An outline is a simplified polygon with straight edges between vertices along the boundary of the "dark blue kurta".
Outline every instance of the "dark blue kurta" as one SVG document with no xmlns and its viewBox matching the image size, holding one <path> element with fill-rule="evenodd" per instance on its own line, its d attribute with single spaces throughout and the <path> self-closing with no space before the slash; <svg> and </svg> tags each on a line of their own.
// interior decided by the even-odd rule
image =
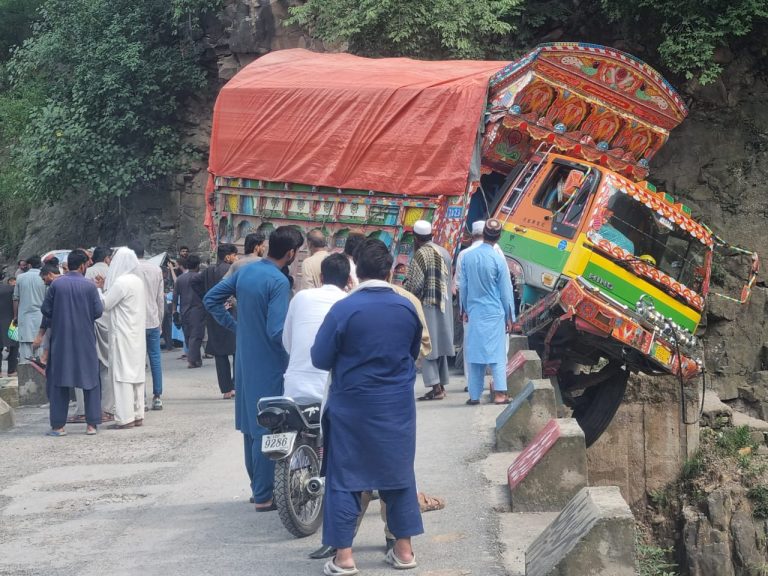
<svg viewBox="0 0 768 576">
<path fill-rule="evenodd" d="M 49 287 L 42 305 L 43 324 L 50 332 L 50 353 L 46 371 L 48 386 L 69 388 L 73 387 L 90 390 L 100 385 L 98 360 L 94 322 L 103 314 L 103 305 L 95 284 L 77 272 L 69 272 L 53 282 Z"/>
<path fill-rule="evenodd" d="M 368 490 L 395 490 L 415 486 L 414 464 L 416 439 L 415 403 L 413 390 L 415 381 L 415 361 L 420 351 L 422 327 L 413 304 L 387 287 L 362 289 L 333 305 L 320 328 L 311 351 L 312 361 L 316 368 L 334 371 L 323 418 L 325 450 L 326 481 L 332 489 L 353 492 Z"/>
<path fill-rule="evenodd" d="M 204 296 L 204 304 L 211 315 L 222 325 L 236 332 L 235 380 L 236 386 L 236 428 L 245 434 L 259 438 L 263 431 L 257 424 L 257 402 L 262 397 L 282 395 L 284 374 L 288 364 L 288 355 L 282 345 L 282 333 L 289 304 L 290 288 L 288 280 L 276 265 L 265 259 L 240 269 L 234 274 L 221 280 Z M 237 296 L 237 320 L 224 308 L 224 304 L 230 296 Z"/>
</svg>

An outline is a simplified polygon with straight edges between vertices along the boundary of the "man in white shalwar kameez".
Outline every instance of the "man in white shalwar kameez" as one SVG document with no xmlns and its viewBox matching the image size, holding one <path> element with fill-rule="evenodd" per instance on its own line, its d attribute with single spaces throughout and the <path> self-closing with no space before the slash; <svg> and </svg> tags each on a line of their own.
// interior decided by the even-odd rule
<svg viewBox="0 0 768 576">
<path fill-rule="evenodd" d="M 324 258 L 320 265 L 321 287 L 302 290 L 295 295 L 289 305 L 282 336 L 283 345 L 289 355 L 289 363 L 284 376 L 284 395 L 303 402 L 318 402 L 322 400 L 329 372 L 313 367 L 310 352 L 319 328 L 332 305 L 346 296 L 344 290 L 350 279 L 350 267 L 348 258 L 342 254 L 334 254 Z"/>
<path fill-rule="evenodd" d="M 146 297 L 142 280 L 134 273 L 138 266 L 138 259 L 134 252 L 128 248 L 122 247 L 116 252 L 109 267 L 104 287 L 104 307 L 109 316 L 110 333 L 109 338 L 109 360 L 115 403 L 115 424 L 109 428 L 124 429 L 142 425 L 144 416 L 146 339 L 145 334 Z"/>
</svg>

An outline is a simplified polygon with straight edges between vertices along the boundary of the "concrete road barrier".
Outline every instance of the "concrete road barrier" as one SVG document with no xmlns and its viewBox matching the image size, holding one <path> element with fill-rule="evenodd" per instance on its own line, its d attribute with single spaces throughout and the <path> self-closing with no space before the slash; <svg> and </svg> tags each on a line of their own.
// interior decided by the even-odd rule
<svg viewBox="0 0 768 576">
<path fill-rule="evenodd" d="M 46 377 L 30 364 L 21 364 L 17 366 L 18 380 L 18 396 L 20 405 L 39 405 L 48 402 L 46 390 Z"/>
<path fill-rule="evenodd" d="M 525 554 L 526 576 L 635 576 L 634 530 L 634 518 L 628 505 L 622 497 L 617 486 L 582 488 L 557 517 L 527 549 Z"/>
<path fill-rule="evenodd" d="M 537 434 L 546 426 L 549 421 L 556 417 L 556 410 L 555 391 L 548 379 L 529 380 L 523 389 L 497 418 L 495 431 L 496 443 L 496 449 L 500 451 L 512 451 L 521 450 L 534 439 Z"/>
<path fill-rule="evenodd" d="M 537 353 L 531 350 L 520 350 L 513 355 L 509 360 L 507 364 L 507 380 L 508 394 L 514 397 L 520 394 L 529 380 L 541 379 L 542 375 L 542 366 L 541 361 Z"/>
<path fill-rule="evenodd" d="M 512 512 L 559 512 L 580 490 L 588 485 L 586 448 L 583 432 L 575 419 L 552 419 L 526 447 L 507 470 Z"/>
<path fill-rule="evenodd" d="M 4 400 L 0 399 L 0 430 L 7 430 L 13 428 L 15 425 L 15 414 L 13 408 L 7 403 Z"/>
<path fill-rule="evenodd" d="M 18 382 L 16 377 L 11 378 L 0 378 L 0 398 L 9 404 L 13 409 L 19 406 L 18 388 Z"/>
<path fill-rule="evenodd" d="M 529 349 L 528 339 L 527 336 L 515 334 L 511 334 L 509 337 L 509 344 L 507 356 L 507 360 L 511 360 L 518 352 Z"/>
</svg>

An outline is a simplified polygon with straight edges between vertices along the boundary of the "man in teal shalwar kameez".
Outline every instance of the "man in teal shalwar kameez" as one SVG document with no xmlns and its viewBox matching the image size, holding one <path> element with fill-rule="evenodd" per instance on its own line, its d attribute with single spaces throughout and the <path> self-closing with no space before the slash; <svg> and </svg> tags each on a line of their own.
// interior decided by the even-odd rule
<svg viewBox="0 0 768 576">
<path fill-rule="evenodd" d="M 274 463 L 261 453 L 261 438 L 267 431 L 257 424 L 257 403 L 263 397 L 283 395 L 283 376 L 288 364 L 288 356 L 282 345 L 282 333 L 291 293 L 289 282 L 281 269 L 291 263 L 303 241 L 301 234 L 293 227 L 284 226 L 278 228 L 270 235 L 268 257 L 244 268 L 216 284 L 204 297 L 205 308 L 220 324 L 236 332 L 236 348 L 242 352 L 235 356 L 236 428 L 243 433 L 245 465 L 251 481 L 252 496 L 257 511 L 274 510 L 273 491 Z M 232 295 L 237 297 L 237 321 L 225 308 L 224 304 Z"/>
</svg>

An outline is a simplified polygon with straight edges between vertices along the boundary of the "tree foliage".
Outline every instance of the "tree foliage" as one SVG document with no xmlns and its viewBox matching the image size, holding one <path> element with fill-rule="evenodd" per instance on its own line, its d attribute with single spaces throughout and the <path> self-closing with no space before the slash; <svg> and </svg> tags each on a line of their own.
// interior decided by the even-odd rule
<svg viewBox="0 0 768 576">
<path fill-rule="evenodd" d="M 519 16 L 523 0 L 476 0 L 465 2 L 450 0 L 410 0 L 406 3 L 399 0 L 308 0 L 304 5 L 292 8 L 289 23 L 297 23 L 309 29 L 311 33 L 331 43 L 348 42 L 352 52 L 368 55 L 401 55 L 425 57 L 448 56 L 458 58 L 481 58 L 494 53 L 499 41 L 516 29 L 514 23 Z"/>
<path fill-rule="evenodd" d="M 716 48 L 727 46 L 736 39 L 744 37 L 752 32 L 757 22 L 768 18 L 768 2 L 764 0 L 636 0 L 629 2 L 622 0 L 600 0 L 610 19 L 621 24 L 625 31 L 638 37 L 657 41 L 660 60 L 669 69 L 690 79 L 697 78 L 703 85 L 714 81 L 722 70 L 715 57 Z"/>
<path fill-rule="evenodd" d="M 694 78 L 704 83 L 712 82 L 722 71 L 715 54 L 717 49 L 751 33 L 758 22 L 768 18 L 768 2 L 763 0 L 604 0 L 594 3 L 564 0 L 476 0 L 469 2 L 442 0 L 309 0 L 302 6 L 292 8 L 291 22 L 299 24 L 321 39 L 332 43 L 347 42 L 352 52 L 365 55 L 474 58 L 489 57 L 510 57 L 533 44 L 554 29 L 560 28 L 568 39 L 594 42 L 627 39 L 650 48 L 663 68 L 690 79 Z"/>
<path fill-rule="evenodd" d="M 46 96 L 46 100 L 32 111 L 19 141 L 14 159 L 22 173 L 20 185 L 23 192 L 32 197 L 53 200 L 73 191 L 86 192 L 102 197 L 126 195 L 137 185 L 165 176 L 177 168 L 181 149 L 179 129 L 184 99 L 204 88 L 205 79 L 192 51 L 184 50 L 175 26 L 187 8 L 198 9 L 203 2 L 155 0 L 45 0 L 32 34 L 14 54 L 8 65 L 14 89 L 36 84 Z"/>
</svg>

